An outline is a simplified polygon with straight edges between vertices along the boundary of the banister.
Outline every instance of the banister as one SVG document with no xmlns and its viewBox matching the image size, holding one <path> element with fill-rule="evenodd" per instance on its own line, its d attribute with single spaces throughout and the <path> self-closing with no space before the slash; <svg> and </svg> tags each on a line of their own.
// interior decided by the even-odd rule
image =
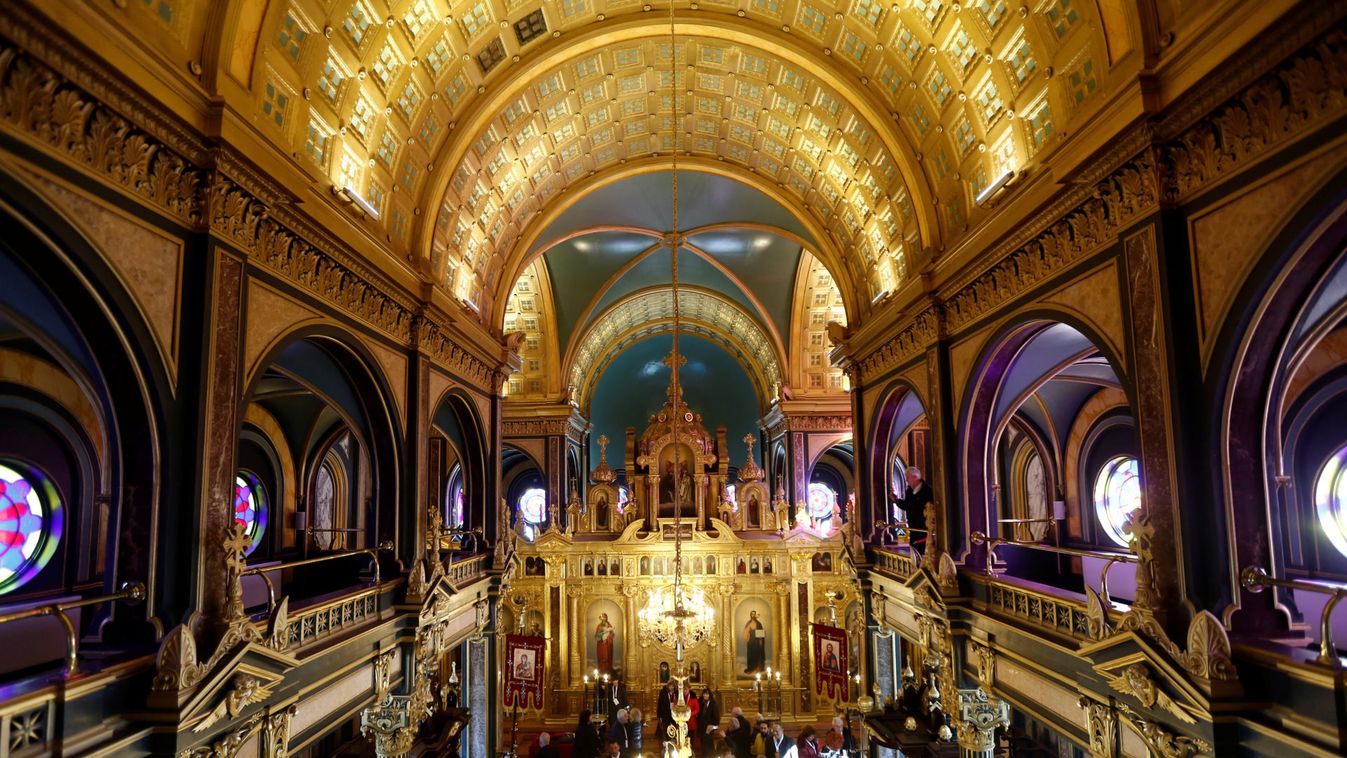
<svg viewBox="0 0 1347 758">
<path fill-rule="evenodd" d="M 1000 538 L 991 538 L 979 531 L 974 531 L 969 535 L 970 543 L 987 545 L 987 553 L 984 569 L 987 574 L 993 574 L 995 559 L 995 550 L 1002 545 L 1006 545 L 1073 557 L 1104 559 L 1105 563 L 1100 575 L 1100 591 L 1101 599 L 1107 606 L 1112 603 L 1108 587 L 1108 571 L 1117 563 L 1139 563 L 1139 559 L 1135 554 L 1055 546 Z"/>
<path fill-rule="evenodd" d="M 268 595 L 268 613 L 274 610 L 276 603 L 275 587 L 268 573 L 359 555 L 369 555 L 373 569 L 373 582 L 376 586 L 381 583 L 381 577 L 378 556 L 378 551 L 391 551 L 393 546 L 390 540 L 372 548 L 364 548 L 348 550 L 315 557 L 277 564 L 246 568 L 239 576 L 257 575 L 261 577 L 267 587 Z"/>
<path fill-rule="evenodd" d="M 123 583 L 120 592 L 71 601 L 52 603 L 6 614 L 0 614 L 0 624 L 40 616 L 54 616 L 63 624 L 66 637 L 66 676 L 78 673 L 78 635 L 73 622 L 65 611 L 120 600 L 136 603 L 143 601 L 147 595 L 146 585 L 139 581 Z"/>
<path fill-rule="evenodd" d="M 1339 666 L 1339 659 L 1334 641 L 1331 620 L 1332 612 L 1340 601 L 1347 596 L 1347 585 L 1317 581 L 1288 579 L 1273 577 L 1261 566 L 1249 566 L 1241 571 L 1240 578 L 1241 586 L 1253 593 L 1260 593 L 1264 588 L 1275 587 L 1296 590 L 1296 589 L 1331 595 L 1321 611 L 1320 622 L 1321 637 L 1318 661 L 1326 665 Z"/>
</svg>

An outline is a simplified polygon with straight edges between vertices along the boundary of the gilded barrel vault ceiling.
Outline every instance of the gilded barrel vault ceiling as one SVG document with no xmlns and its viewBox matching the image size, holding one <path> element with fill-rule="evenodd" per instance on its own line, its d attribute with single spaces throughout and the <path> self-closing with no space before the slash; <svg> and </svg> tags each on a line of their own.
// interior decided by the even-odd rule
<svg viewBox="0 0 1347 758">
<path fill-rule="evenodd" d="M 676 123 L 689 158 L 752 174 L 827 231 L 818 251 L 841 287 L 868 296 L 900 285 L 916 252 L 960 234 L 976 211 L 972 198 L 1005 171 L 1021 169 L 1051 142 L 1059 124 L 1101 87 L 1110 62 L 1098 6 L 1084 0 L 973 0 L 964 4 L 933 0 L 748 0 L 677 3 L 680 44 L 676 56 L 679 118 L 670 103 L 667 8 L 628 0 L 464 0 L 280 0 L 240 3 L 227 14 L 239 30 L 227 69 L 254 94 L 256 127 L 334 188 L 351 187 L 375 208 L 386 237 L 490 321 L 500 321 L 508 288 L 529 262 L 520 248 L 561 200 L 637 163 L 666 167 Z M 204 13 L 192 2 L 140 0 L 126 5 L 139 24 L 198 25 Z"/>
</svg>

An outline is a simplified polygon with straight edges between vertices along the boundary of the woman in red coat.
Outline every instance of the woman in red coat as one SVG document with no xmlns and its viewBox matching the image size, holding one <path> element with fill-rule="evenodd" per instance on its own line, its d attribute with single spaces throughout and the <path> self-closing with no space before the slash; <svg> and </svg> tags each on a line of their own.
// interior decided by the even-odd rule
<svg viewBox="0 0 1347 758">
<path fill-rule="evenodd" d="M 695 751 L 699 749 L 700 741 L 700 731 L 698 727 L 698 723 L 700 711 L 700 706 L 699 699 L 689 691 L 685 691 L 685 698 L 690 710 L 690 715 L 688 723 L 688 729 L 692 744 Z"/>
</svg>

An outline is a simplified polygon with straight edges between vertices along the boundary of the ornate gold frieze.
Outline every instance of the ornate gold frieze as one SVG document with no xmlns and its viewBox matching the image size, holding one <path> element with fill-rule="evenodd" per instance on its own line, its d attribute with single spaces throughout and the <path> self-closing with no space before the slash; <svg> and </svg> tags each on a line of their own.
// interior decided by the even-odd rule
<svg viewBox="0 0 1347 758">
<path fill-rule="evenodd" d="M 1152 756 L 1159 758 L 1189 758 L 1196 755 L 1206 755 L 1212 752 L 1212 745 L 1203 739 L 1184 735 L 1175 735 L 1158 724 L 1142 717 L 1124 704 L 1118 704 L 1117 713 L 1141 736 Z"/>
<path fill-rule="evenodd" d="M 939 306 L 932 306 L 924 309 L 918 313 L 891 338 L 865 357 L 859 363 L 859 372 L 862 382 L 869 381 L 880 376 L 921 353 L 938 338 L 941 332 L 940 323 L 942 316 Z"/>
<path fill-rule="evenodd" d="M 1164 150 L 1170 181 L 1165 188 L 1166 199 L 1182 199 L 1251 164 L 1280 146 L 1341 115 L 1347 107 L 1347 32 L 1335 28 L 1317 39 L 1189 128 Z"/>
<path fill-rule="evenodd" d="M 0 40 L 0 123 L 31 143 L 37 143 L 98 177 L 120 186 L 188 226 L 196 226 L 202 219 L 202 172 L 165 144 L 88 93 L 8 39 Z M 1 28 L 7 36 L 14 34 L 14 26 L 7 24 Z M 42 54 L 44 62 L 51 50 L 44 47 Z M 24 43 L 37 41 L 29 36 Z"/>
<path fill-rule="evenodd" d="M 502 437 L 559 436 L 567 434 L 570 423 L 568 417 L 559 417 L 557 418 L 545 418 L 508 420 L 502 421 Z"/>
<path fill-rule="evenodd" d="M 852 419 L 850 415 L 787 415 L 785 419 L 787 431 L 850 431 L 852 427 Z"/>
</svg>

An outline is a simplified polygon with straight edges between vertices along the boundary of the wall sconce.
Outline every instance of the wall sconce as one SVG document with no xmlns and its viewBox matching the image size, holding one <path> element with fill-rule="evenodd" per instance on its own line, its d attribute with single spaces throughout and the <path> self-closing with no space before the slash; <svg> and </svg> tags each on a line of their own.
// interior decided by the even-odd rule
<svg viewBox="0 0 1347 758">
<path fill-rule="evenodd" d="M 1008 186 L 1017 175 L 1015 171 L 1006 171 L 979 193 L 974 200 L 975 204 L 980 207 L 997 195 Z"/>
<path fill-rule="evenodd" d="M 355 190 L 349 186 L 338 188 L 334 186 L 333 189 L 334 193 L 356 206 L 373 220 L 378 221 L 381 216 L 380 212 L 366 199 Z"/>
</svg>

